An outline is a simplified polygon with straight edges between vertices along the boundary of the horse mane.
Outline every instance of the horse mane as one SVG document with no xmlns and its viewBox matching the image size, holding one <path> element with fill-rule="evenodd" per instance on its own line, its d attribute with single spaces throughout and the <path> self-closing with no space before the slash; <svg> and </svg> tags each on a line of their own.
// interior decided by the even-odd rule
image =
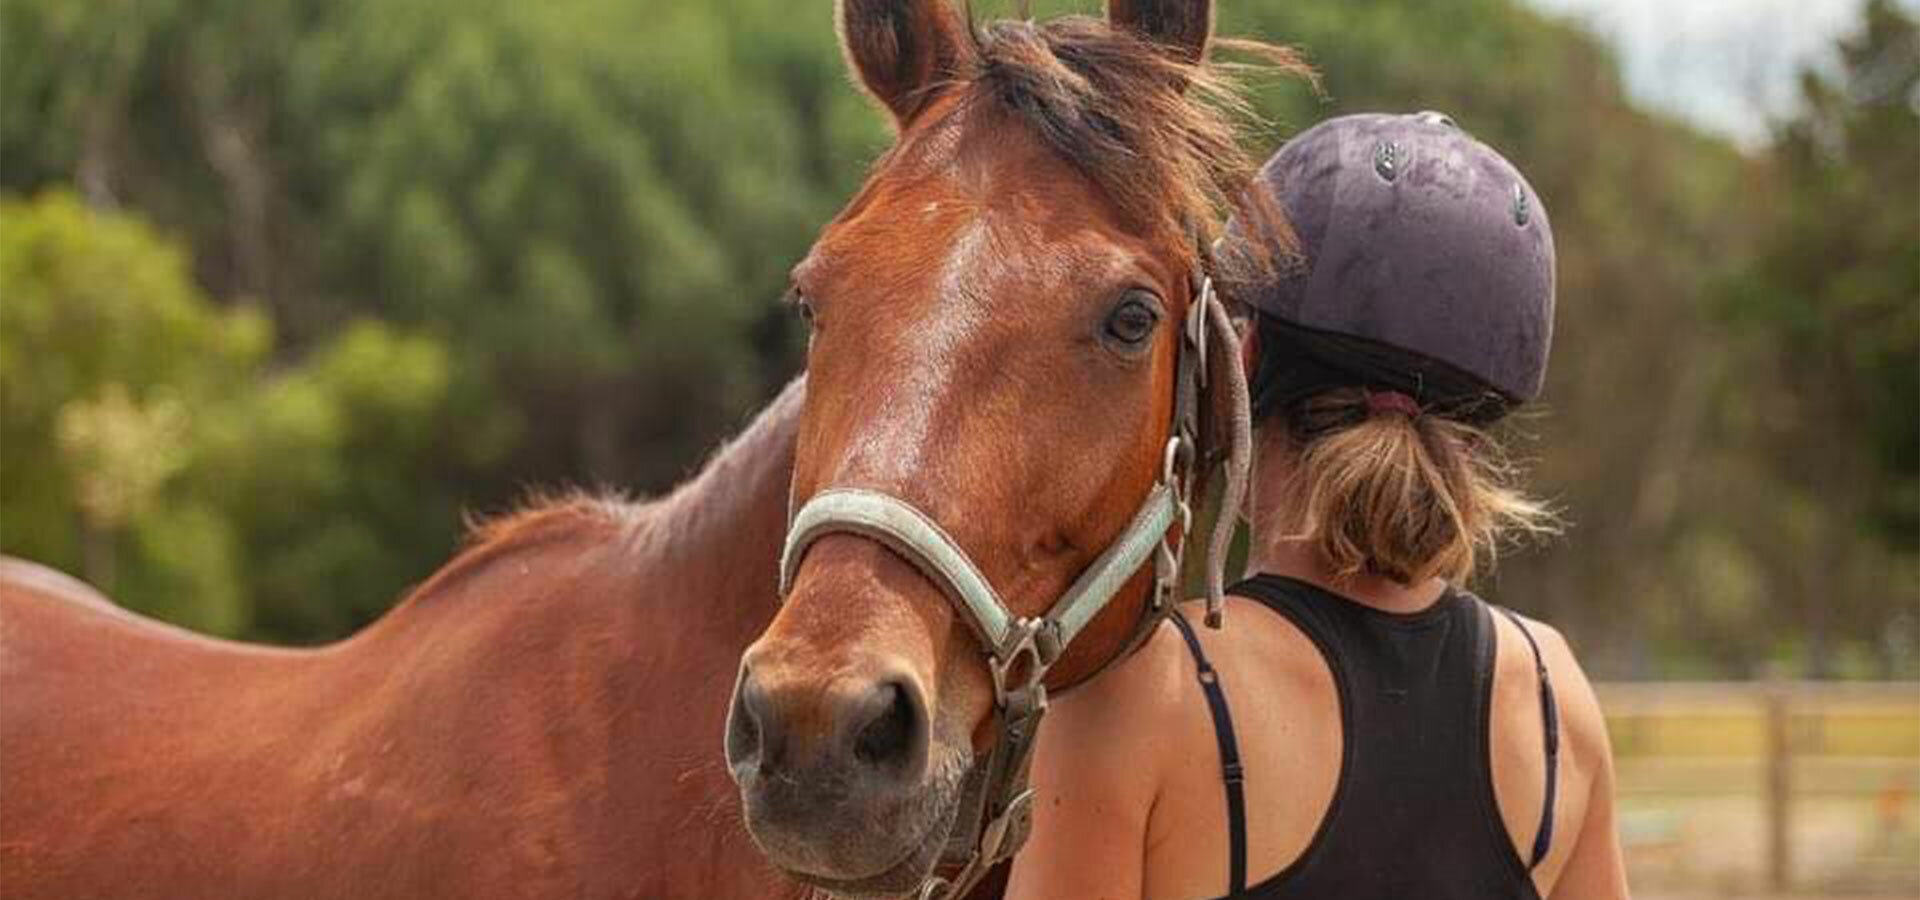
<svg viewBox="0 0 1920 900">
<path fill-rule="evenodd" d="M 791 427 L 803 402 L 805 378 L 795 378 L 742 432 L 720 443 L 689 478 L 663 498 L 637 499 L 621 489 L 534 489 L 504 513 L 467 515 L 464 544 L 454 558 L 405 595 L 402 605 L 448 589 L 503 558 L 555 542 L 588 538 L 621 540 L 631 549 L 655 540 L 682 538 L 690 531 L 683 520 L 666 519 L 678 510 L 701 509 L 700 493 L 720 487 L 730 491 L 754 479 L 751 467 L 777 463 L 782 479 L 791 466 Z"/>
<path fill-rule="evenodd" d="M 1267 256 L 1290 252 L 1296 241 L 1269 192 L 1247 190 L 1259 164 L 1241 145 L 1242 130 L 1263 124 L 1247 100 L 1242 74 L 1263 69 L 1303 78 L 1318 86 L 1314 72 L 1294 50 L 1249 40 L 1215 39 L 1211 45 L 1259 60 L 1261 64 L 1187 60 L 1122 27 L 1088 16 L 1066 16 L 1043 23 L 1003 20 L 972 27 L 973 63 L 960 80 L 971 101 L 991 103 L 1026 124 L 1049 146 L 1094 181 L 1126 213 L 1149 227 L 1189 231 L 1205 246 L 1219 236 L 1226 214 L 1238 216 L 1256 251 Z"/>
<path fill-rule="evenodd" d="M 403 606 L 445 591 L 505 557 L 549 544 L 588 535 L 602 536 L 614 532 L 633 533 L 653 504 L 635 501 L 619 491 L 589 491 L 575 489 L 556 492 L 536 490 L 506 512 L 495 514 L 468 514 L 465 524 L 466 534 L 455 557 L 406 594 L 401 602 Z"/>
<path fill-rule="evenodd" d="M 627 526 L 634 524 L 649 505 L 615 489 L 586 490 L 576 488 L 556 491 L 536 489 L 508 510 L 494 514 L 468 514 L 465 523 L 464 554 L 499 544 L 538 543 L 555 531 L 574 532 L 584 527 Z"/>
</svg>

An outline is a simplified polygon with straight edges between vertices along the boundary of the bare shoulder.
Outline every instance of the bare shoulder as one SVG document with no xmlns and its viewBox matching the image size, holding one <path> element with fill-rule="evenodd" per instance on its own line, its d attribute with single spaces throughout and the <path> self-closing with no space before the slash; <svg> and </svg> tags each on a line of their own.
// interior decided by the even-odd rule
<svg viewBox="0 0 1920 900">
<path fill-rule="evenodd" d="M 1101 746 L 1126 748 L 1134 753 L 1133 765 L 1162 756 L 1185 758 L 1195 736 L 1211 735 L 1210 720 L 1198 684 L 1198 661 L 1172 620 L 1161 623 L 1134 653 L 1080 688 L 1053 699 L 1046 728 L 1062 739 L 1105 742 Z M 1228 597 L 1227 627 L 1217 630 L 1203 626 L 1204 607 L 1197 600 L 1181 608 L 1210 664 L 1220 671 L 1229 691 L 1247 685 L 1260 685 L 1263 695 L 1285 697 L 1295 687 L 1303 691 L 1319 690 L 1328 682 L 1327 668 L 1308 638 L 1287 620 L 1244 598 Z"/>
<path fill-rule="evenodd" d="M 1154 731 L 1150 724 L 1178 714 L 1183 700 L 1181 688 L 1188 654 L 1173 623 L 1163 621 L 1132 654 L 1080 687 L 1051 700 L 1047 729 L 1086 738 L 1109 737 L 1134 740 Z"/>
<path fill-rule="evenodd" d="M 1014 868 L 1014 896 L 1058 896 L 1060 885 L 1084 883 L 1088 867 L 1126 858 L 1138 865 L 1140 846 L 1170 759 L 1180 742 L 1180 637 L 1168 625 L 1154 631 L 1134 653 L 1079 687 L 1049 699 L 1049 709 L 1041 724 L 1030 776 L 1035 793 L 1033 834 Z"/>
<path fill-rule="evenodd" d="M 1605 719 L 1592 686 L 1564 634 L 1546 623 L 1523 618 L 1525 626 L 1540 647 L 1541 657 L 1551 679 L 1560 722 L 1562 799 L 1554 809 L 1554 838 L 1547 857 L 1534 874 L 1542 895 L 1556 898 L 1626 898 L 1628 894 L 1615 820 L 1613 759 Z M 1526 683 L 1532 683 L 1533 658 L 1522 643 L 1517 652 L 1522 655 Z M 1498 616 L 1503 646 L 1516 626 L 1504 616 Z M 1498 680 L 1508 679 L 1511 656 L 1503 650 Z M 1511 784 L 1501 784 L 1496 771 L 1496 784 L 1502 787 L 1503 813 Z M 1529 793 L 1527 809 L 1538 809 Z M 1520 635 L 1512 633 L 1511 642 L 1520 643 Z M 1496 760 L 1502 748 L 1496 740 Z M 1515 828 L 1515 819 L 1509 818 L 1509 829 Z"/>
<path fill-rule="evenodd" d="M 1565 737 L 1574 745 L 1574 751 L 1589 759 L 1604 759 L 1610 757 L 1605 721 L 1595 692 L 1565 635 L 1551 624 L 1521 615 L 1529 633 L 1539 646 L 1542 659 L 1551 679 Z M 1522 658 L 1522 664 L 1531 666 L 1531 658 Z M 1503 626 L 1512 627 L 1511 621 L 1502 621 Z"/>
<path fill-rule="evenodd" d="M 1090 726 L 1113 716 L 1116 726 L 1139 732 L 1143 719 L 1192 717 L 1197 709 L 1203 724 L 1206 720 L 1197 687 L 1197 660 L 1176 625 L 1170 620 L 1161 623 L 1133 654 L 1086 685 L 1059 699 L 1056 705 L 1062 716 L 1083 720 Z M 1266 691 L 1282 691 L 1293 685 L 1316 690 L 1329 680 L 1326 664 L 1309 638 L 1288 620 L 1245 598 L 1227 597 L 1225 628 L 1214 629 L 1203 626 L 1204 608 L 1202 601 L 1189 601 L 1180 607 L 1209 663 L 1223 672 L 1229 685 L 1247 682 L 1233 677 L 1255 667 L 1260 670 L 1252 681 Z"/>
</svg>

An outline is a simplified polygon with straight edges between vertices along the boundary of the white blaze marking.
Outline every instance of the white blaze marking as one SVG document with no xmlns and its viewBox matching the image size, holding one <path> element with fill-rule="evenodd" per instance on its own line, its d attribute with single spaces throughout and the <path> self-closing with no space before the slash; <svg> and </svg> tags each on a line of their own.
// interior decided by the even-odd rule
<svg viewBox="0 0 1920 900">
<path fill-rule="evenodd" d="M 960 350 L 988 320 L 986 312 L 965 289 L 977 270 L 976 262 L 992 243 L 990 226 L 983 211 L 959 230 L 947 259 L 941 264 L 933 309 L 927 320 L 909 324 L 903 347 L 909 362 L 890 394 L 901 407 L 884 411 L 886 416 L 855 438 L 851 459 L 859 462 L 866 473 L 888 486 L 907 483 L 939 448 L 932 446 L 934 415 L 941 402 L 950 400 L 949 393 Z"/>
</svg>

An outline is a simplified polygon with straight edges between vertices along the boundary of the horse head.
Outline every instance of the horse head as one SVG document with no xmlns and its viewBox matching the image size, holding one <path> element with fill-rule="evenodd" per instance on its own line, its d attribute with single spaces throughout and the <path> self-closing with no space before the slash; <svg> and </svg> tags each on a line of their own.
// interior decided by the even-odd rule
<svg viewBox="0 0 1920 900">
<path fill-rule="evenodd" d="M 808 397 L 796 453 L 781 613 L 742 659 L 726 740 L 749 831 L 774 863 L 796 877 L 844 895 L 892 896 L 1008 855 L 1022 837 L 1025 761 L 1046 695 L 1085 680 L 1125 653 L 1173 599 L 1194 484 L 1231 442 L 1241 453 L 1245 399 L 1230 327 L 1207 279 L 1206 256 L 1219 214 L 1251 167 L 1240 151 L 1218 73 L 1206 61 L 1213 11 L 1204 0 L 1111 3 L 1108 17 L 976 25 L 939 0 L 842 0 L 837 11 L 843 48 L 856 77 L 891 116 L 898 136 L 862 188 L 793 270 L 790 301 L 809 324 Z"/>
</svg>

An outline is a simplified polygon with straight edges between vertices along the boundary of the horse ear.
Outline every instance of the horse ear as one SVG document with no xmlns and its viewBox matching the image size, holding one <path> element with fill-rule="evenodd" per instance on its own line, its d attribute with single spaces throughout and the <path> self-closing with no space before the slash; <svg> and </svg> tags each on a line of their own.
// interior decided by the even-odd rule
<svg viewBox="0 0 1920 900">
<path fill-rule="evenodd" d="M 966 45 L 965 24 L 945 0 L 839 0 L 836 21 L 843 49 L 862 85 L 892 113 L 897 125 L 902 126 L 931 98 L 940 86 L 957 75 Z"/>
<path fill-rule="evenodd" d="M 1109 21 L 1115 26 L 1125 28 L 1165 48 L 1183 62 L 1196 63 L 1203 59 L 1213 30 L 1213 3 L 1209 0 L 1110 0 L 1108 5 Z"/>
</svg>

